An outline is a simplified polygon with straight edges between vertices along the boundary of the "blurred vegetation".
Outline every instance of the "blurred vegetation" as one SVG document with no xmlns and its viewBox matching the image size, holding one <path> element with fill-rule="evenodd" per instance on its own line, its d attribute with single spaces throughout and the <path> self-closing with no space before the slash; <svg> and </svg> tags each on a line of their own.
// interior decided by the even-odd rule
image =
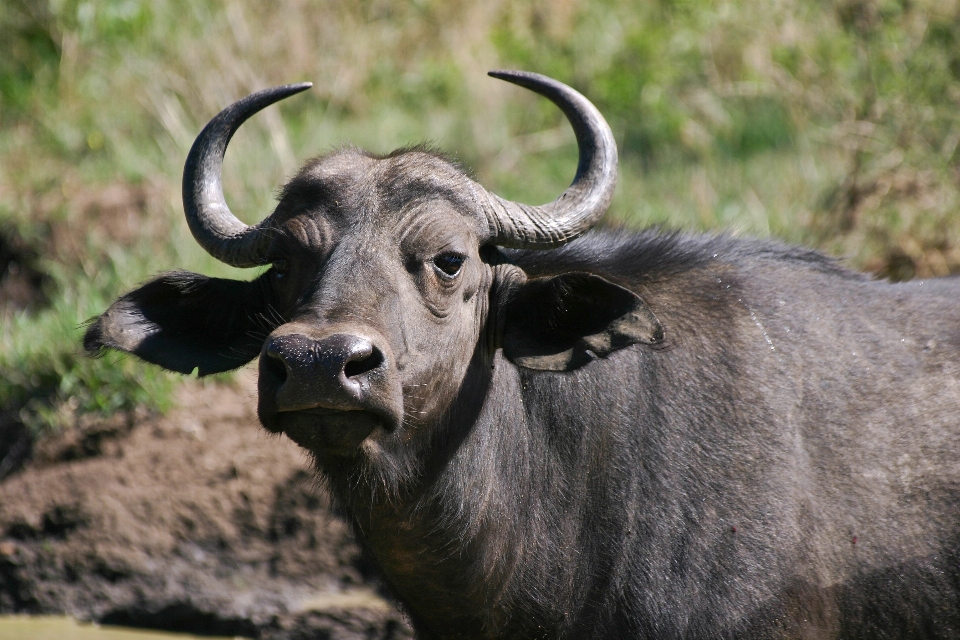
<svg viewBox="0 0 960 640">
<path fill-rule="evenodd" d="M 773 236 L 820 247 L 860 267 L 894 279 L 943 275 L 960 269 L 960 109 L 960 5 L 957 0 L 771 0 L 767 2 L 686 0 L 491 0 L 481 3 L 463 0 L 275 0 L 6 0 L 0 6 L 0 247 L 29 246 L 0 261 L 0 409 L 16 411 L 36 429 L 69 423 L 77 413 L 167 407 L 177 378 L 117 354 L 90 360 L 79 352 L 83 321 L 102 311 L 114 297 L 159 271 L 180 267 L 219 276 L 250 277 L 209 259 L 190 239 L 179 202 L 179 174 L 190 143 L 205 121 L 234 99 L 265 86 L 311 79 L 316 88 L 259 115 L 239 132 L 226 159 L 225 190 L 238 215 L 252 223 L 270 211 L 278 187 L 304 159 L 348 142 L 380 152 L 424 139 L 460 157 L 485 185 L 507 197 L 534 203 L 550 200 L 569 183 L 577 163 L 573 136 L 557 109 L 538 97 L 485 76 L 490 68 L 520 68 L 547 73 L 576 87 L 601 107 L 615 131 L 622 154 L 621 179 L 609 222 Z"/>
</svg>

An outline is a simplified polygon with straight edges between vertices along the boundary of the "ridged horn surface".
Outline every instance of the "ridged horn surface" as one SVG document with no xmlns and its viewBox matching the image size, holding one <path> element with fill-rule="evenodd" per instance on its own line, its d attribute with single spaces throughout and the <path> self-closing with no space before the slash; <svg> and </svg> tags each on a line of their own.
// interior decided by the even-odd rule
<svg viewBox="0 0 960 640">
<path fill-rule="evenodd" d="M 563 83 L 536 73 L 516 71 L 490 71 L 490 76 L 527 88 L 547 98 L 561 109 L 574 129 L 579 149 L 578 168 L 573 182 L 558 199 L 545 205 L 533 206 L 509 201 L 490 193 L 487 214 L 491 242 L 499 246 L 518 248 L 547 248 L 560 245 L 581 235 L 597 222 L 609 205 L 616 185 L 618 158 L 615 139 L 609 126 L 597 108 L 581 94 Z"/>
<path fill-rule="evenodd" d="M 299 83 L 267 89 L 252 94 L 228 106 L 210 121 L 196 139 L 189 153 L 185 164 L 182 186 L 183 205 L 190 230 L 197 241 L 206 251 L 219 260 L 236 267 L 251 267 L 265 263 L 269 234 L 262 232 L 269 223 L 269 218 L 256 225 L 246 225 L 235 217 L 225 202 L 221 180 L 223 159 L 229 141 L 241 125 L 250 117 L 273 103 L 310 88 L 312 83 Z"/>
</svg>

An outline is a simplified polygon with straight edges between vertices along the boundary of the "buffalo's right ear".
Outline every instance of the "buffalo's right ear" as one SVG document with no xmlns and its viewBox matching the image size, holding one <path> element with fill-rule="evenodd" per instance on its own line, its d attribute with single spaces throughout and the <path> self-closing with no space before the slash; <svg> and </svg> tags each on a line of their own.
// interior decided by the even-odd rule
<svg viewBox="0 0 960 640">
<path fill-rule="evenodd" d="M 638 343 L 657 344 L 663 342 L 663 327 L 652 311 L 637 294 L 599 276 L 588 273 L 572 272 L 549 278 L 540 278 L 513 285 L 505 311 L 502 341 L 503 354 L 512 362 L 527 369 L 558 371 L 574 370 L 597 358 L 604 358 L 613 352 Z"/>
<path fill-rule="evenodd" d="M 255 358 L 260 352 L 264 337 L 276 326 L 276 321 L 267 321 L 268 300 L 261 279 L 247 282 L 207 277 L 190 272 L 173 272 L 161 276 L 120 298 L 90 325 L 84 337 L 84 347 L 90 353 L 100 353 L 105 348 L 119 349 L 170 370 L 188 374 L 196 368 L 201 376 L 237 368 Z"/>
</svg>

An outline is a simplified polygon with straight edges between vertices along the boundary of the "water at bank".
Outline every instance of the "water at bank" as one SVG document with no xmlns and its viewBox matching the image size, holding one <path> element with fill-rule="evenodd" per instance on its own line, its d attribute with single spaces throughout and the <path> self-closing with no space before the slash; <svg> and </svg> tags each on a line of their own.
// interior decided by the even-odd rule
<svg viewBox="0 0 960 640">
<path fill-rule="evenodd" d="M 113 626 L 101 626 L 88 623 L 82 623 L 65 616 L 8 616 L 0 615 L 0 640 L 200 640 L 200 636 L 178 633 L 173 633 Z M 206 635 L 202 640 L 218 640 Z M 219 640 L 231 640 L 221 637 Z"/>
</svg>

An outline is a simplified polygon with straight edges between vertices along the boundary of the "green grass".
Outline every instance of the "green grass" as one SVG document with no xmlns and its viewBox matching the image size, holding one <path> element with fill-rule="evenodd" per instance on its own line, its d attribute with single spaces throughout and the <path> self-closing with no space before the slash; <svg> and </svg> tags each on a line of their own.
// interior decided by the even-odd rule
<svg viewBox="0 0 960 640">
<path fill-rule="evenodd" d="M 225 191 L 238 216 L 252 223 L 270 211 L 277 188 L 304 159 L 348 142 L 380 152 L 426 140 L 460 157 L 486 186 L 507 197 L 533 203 L 551 200 L 570 182 L 577 162 L 573 136 L 557 109 L 530 93 L 486 77 L 488 68 L 522 68 L 550 74 L 577 87 L 600 107 L 612 125 L 622 154 L 621 178 L 609 222 L 778 237 L 847 257 L 852 265 L 899 279 L 960 270 L 960 109 L 960 2 L 939 0 L 784 0 L 776 2 L 505 0 L 483 3 L 453 0 L 335 2 L 172 0 L 10 0 L 0 4 L 0 228 L 11 225 L 43 251 L 42 267 L 51 275 L 50 306 L 33 312 L 3 312 L 0 340 L 0 408 L 21 410 L 36 428 L 67 423 L 78 412 L 168 407 L 178 378 L 116 354 L 92 360 L 79 353 L 83 321 L 103 310 L 114 297 L 161 270 L 184 268 L 220 276 L 251 277 L 208 258 L 189 237 L 179 204 L 179 174 L 190 143 L 205 122 L 228 102 L 264 86 L 311 79 L 316 88 L 254 118 L 237 136 L 225 161 Z"/>
<path fill-rule="evenodd" d="M 69 426 L 79 413 L 92 412 L 107 414 L 141 405 L 162 410 L 169 407 L 174 378 L 169 374 L 141 364 L 130 358 L 111 354 L 98 359 L 84 357 L 79 343 L 82 327 L 78 327 L 78 319 L 92 317 L 111 302 L 105 294 L 109 287 L 101 278 L 69 282 L 66 274 L 58 273 L 55 277 L 58 287 L 50 307 L 37 314 L 17 314 L 5 319 L 4 330 L 0 342 L 0 394 L 4 408 L 20 408 L 21 418 L 38 432 L 44 428 Z M 115 286 L 120 279 L 110 274 Z"/>
</svg>

